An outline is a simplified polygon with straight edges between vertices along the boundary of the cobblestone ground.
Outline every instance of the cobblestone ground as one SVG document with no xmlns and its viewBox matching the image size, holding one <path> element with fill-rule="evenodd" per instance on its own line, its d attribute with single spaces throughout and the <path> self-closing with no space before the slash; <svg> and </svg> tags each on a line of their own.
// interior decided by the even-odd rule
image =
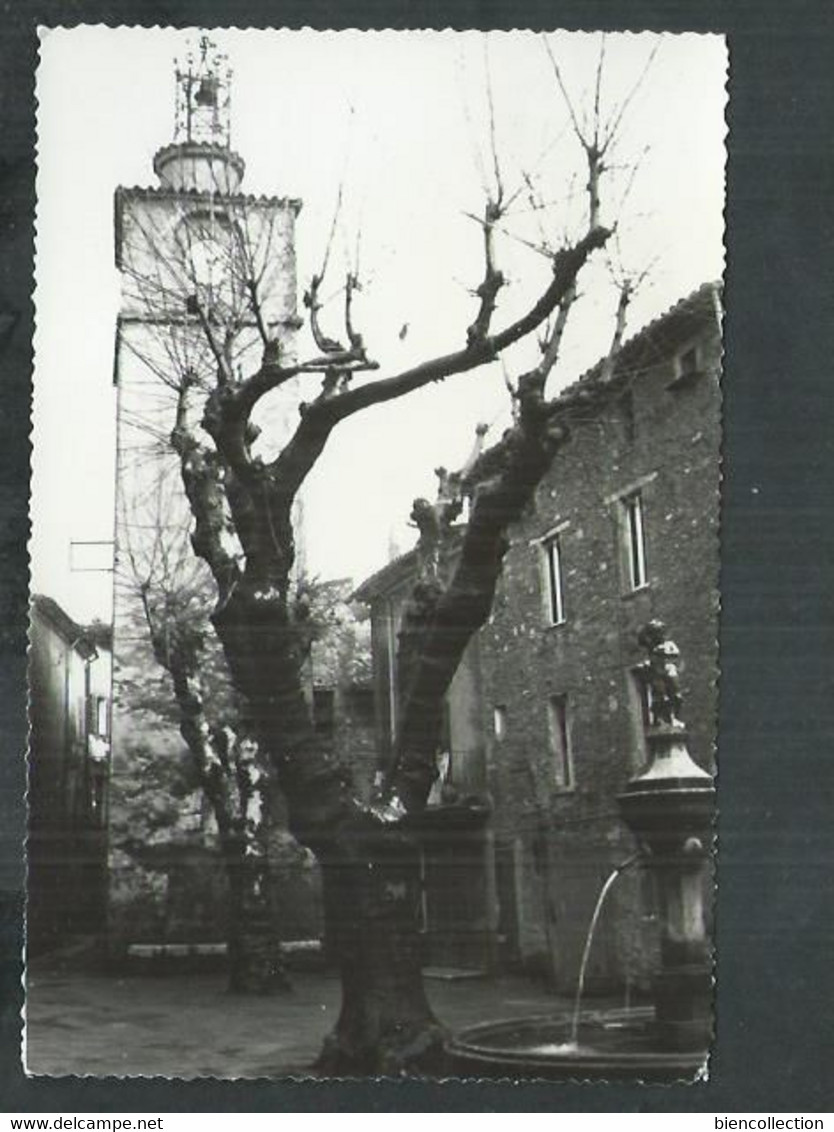
<svg viewBox="0 0 834 1132">
<path fill-rule="evenodd" d="M 24 1057 L 27 1072 L 37 1075 L 141 1076 L 242 1078 L 308 1076 L 324 1037 L 336 1020 L 340 999 L 338 977 L 324 973 L 294 973 L 292 994 L 260 999 L 227 994 L 222 975 L 118 976 L 64 970 L 39 962 L 28 973 Z M 428 995 L 439 1018 L 453 1030 L 487 1021 L 568 1009 L 569 1004 L 520 976 L 495 978 L 427 979 Z"/>
</svg>

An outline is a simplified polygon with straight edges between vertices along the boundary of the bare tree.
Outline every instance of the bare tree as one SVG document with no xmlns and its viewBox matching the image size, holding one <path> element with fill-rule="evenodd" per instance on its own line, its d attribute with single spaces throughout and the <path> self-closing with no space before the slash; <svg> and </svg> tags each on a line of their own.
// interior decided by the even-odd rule
<svg viewBox="0 0 834 1132">
<path fill-rule="evenodd" d="M 198 784 L 216 823 L 222 859 L 228 883 L 227 934 L 229 989 L 237 993 L 267 994 L 289 989 L 281 953 L 272 894 L 269 845 L 271 778 L 269 763 L 255 736 L 244 731 L 223 659 L 207 617 L 211 583 L 201 562 L 190 552 L 186 529 L 165 527 L 163 497 L 158 495 L 157 523 L 149 538 L 125 545 L 129 567 L 125 581 L 136 593 L 154 658 L 169 678 L 173 714 L 189 752 Z M 122 531 L 130 531 L 130 522 L 122 521 Z"/>
<path fill-rule="evenodd" d="M 557 79 L 588 163 L 587 216 L 577 237 L 560 241 L 550 232 L 530 246 L 549 266 L 547 281 L 522 313 L 496 327 L 505 278 L 498 263 L 498 248 L 516 204 L 534 193 L 533 175 L 524 175 L 517 190 L 508 192 L 498 160 L 490 93 L 492 184 L 477 219 L 482 233 L 483 273 L 474 288 L 475 312 L 457 347 L 391 375 L 374 376 L 378 367 L 354 322 L 353 303 L 361 280 L 349 269 L 343 281 L 343 336 L 336 339 L 322 327 L 322 291 L 329 265 L 329 247 L 304 296 L 314 348 L 301 360 L 291 359 L 281 334 L 266 318 L 270 253 L 247 233 L 247 220 L 219 197 L 213 223 L 224 235 L 222 286 L 209 288 L 194 267 L 178 281 L 154 252 L 155 234 L 146 232 L 148 272 L 135 280 L 138 292 L 179 321 L 152 366 L 175 397 L 173 426 L 166 439 L 175 455 L 190 514 L 192 547 L 212 576 L 217 597 L 210 617 L 240 703 L 240 732 L 268 755 L 288 804 L 291 831 L 315 854 L 322 869 L 328 937 L 340 964 L 343 997 L 340 1017 L 321 1054 L 320 1065 L 329 1072 L 399 1072 L 416 1063 L 428 1064 L 444 1037 L 424 994 L 418 926 L 420 815 L 434 779 L 444 697 L 467 643 L 489 614 L 510 525 L 519 517 L 593 389 L 548 401 L 546 391 L 584 268 L 594 253 L 605 247 L 612 232 L 600 222 L 602 174 L 626 105 L 622 105 L 602 131 L 600 88 L 604 66 L 601 53 L 590 136 L 581 127 L 553 56 Z M 349 767 L 323 747 L 313 728 L 302 678 L 308 631 L 304 612 L 292 598 L 297 543 L 292 511 L 299 492 L 338 424 L 372 407 L 494 362 L 515 343 L 539 335 L 539 362 L 513 381 L 514 421 L 497 444 L 483 452 L 484 429 L 469 464 L 454 476 L 440 469 L 437 501 L 416 500 L 411 516 L 419 530 L 419 570 L 400 643 L 400 706 L 393 758 L 369 803 L 358 800 Z M 253 416 L 266 396 L 294 388 L 298 387 L 297 422 L 275 454 L 262 455 Z M 191 658 L 196 646 L 186 638 L 177 648 L 187 658 L 184 697 L 195 697 L 194 733 L 203 744 Z M 622 340 L 629 290 L 624 288 L 610 355 Z M 454 526 L 468 496 L 470 507 L 465 529 Z M 214 767 L 221 756 L 213 747 L 200 756 Z M 169 665 L 171 656 L 162 634 L 159 653 Z"/>
</svg>

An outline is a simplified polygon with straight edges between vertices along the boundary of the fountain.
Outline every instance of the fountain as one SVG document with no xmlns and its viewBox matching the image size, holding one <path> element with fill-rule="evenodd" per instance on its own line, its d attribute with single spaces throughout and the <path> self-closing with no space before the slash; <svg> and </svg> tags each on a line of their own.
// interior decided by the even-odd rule
<svg viewBox="0 0 834 1132">
<path fill-rule="evenodd" d="M 471 1027 L 454 1038 L 447 1046 L 452 1072 L 460 1076 L 659 1081 L 693 1080 L 705 1067 L 712 1032 L 711 949 L 704 921 L 704 867 L 709 856 L 714 798 L 713 777 L 695 764 L 687 750 L 685 726 L 680 718 L 681 700 L 678 676 L 679 649 L 668 637 L 662 622 L 652 620 L 637 637 L 649 658 L 640 666 L 649 692 L 650 722 L 647 732 L 649 759 L 646 769 L 628 783 L 618 799 L 623 819 L 637 839 L 641 862 L 655 875 L 660 931 L 660 968 L 653 981 L 651 1006 L 609 1011 L 580 1010 L 584 973 L 602 903 L 617 877 L 634 861 L 633 857 L 612 872 L 602 889 L 591 922 L 577 986 L 577 1002 L 573 1015 L 528 1018 Z"/>
</svg>

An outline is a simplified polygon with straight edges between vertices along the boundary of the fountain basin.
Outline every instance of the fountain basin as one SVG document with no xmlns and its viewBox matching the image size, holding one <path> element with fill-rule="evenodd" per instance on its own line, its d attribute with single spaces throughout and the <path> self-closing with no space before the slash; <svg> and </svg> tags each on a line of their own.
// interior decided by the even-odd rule
<svg viewBox="0 0 834 1132">
<path fill-rule="evenodd" d="M 574 1044 L 570 1042 L 571 1016 L 565 1014 L 487 1023 L 466 1029 L 449 1041 L 446 1046 L 451 1075 L 463 1077 L 518 1077 L 550 1080 L 599 1081 L 626 1080 L 666 1083 L 695 1080 L 707 1063 L 707 1049 L 672 1051 L 660 1049 L 653 1007 L 638 1008 L 583 1013 L 580 1029 L 580 1040 Z"/>
</svg>

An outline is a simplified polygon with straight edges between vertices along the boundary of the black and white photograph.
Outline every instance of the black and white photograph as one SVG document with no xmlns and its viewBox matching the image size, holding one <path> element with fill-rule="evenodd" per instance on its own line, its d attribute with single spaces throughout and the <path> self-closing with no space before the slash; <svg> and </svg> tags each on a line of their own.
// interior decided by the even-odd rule
<svg viewBox="0 0 834 1132">
<path fill-rule="evenodd" d="M 393 1077 L 659 1083 L 708 1081 L 714 1037 L 716 814 L 723 394 L 734 378 L 723 354 L 728 51 L 723 34 L 550 31 L 342 31 L 88 26 L 39 28 L 32 500 L 24 1064 L 27 1075 L 244 1079 Z"/>
</svg>

